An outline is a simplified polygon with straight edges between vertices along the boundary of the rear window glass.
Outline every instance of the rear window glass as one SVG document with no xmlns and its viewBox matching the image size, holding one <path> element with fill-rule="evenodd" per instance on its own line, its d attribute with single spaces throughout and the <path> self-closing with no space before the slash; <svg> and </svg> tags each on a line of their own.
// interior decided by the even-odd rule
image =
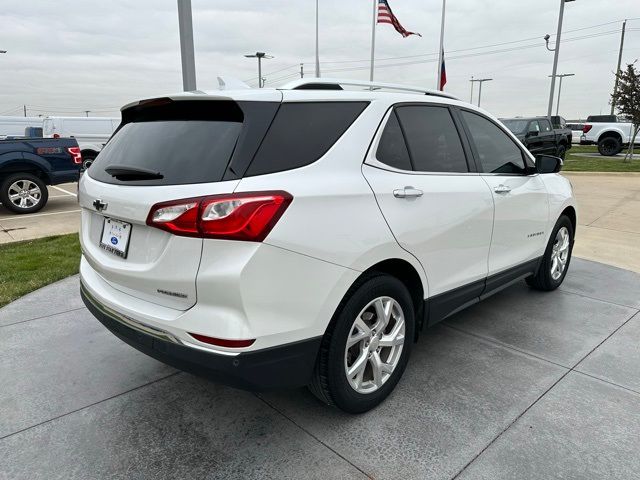
<svg viewBox="0 0 640 480">
<path fill-rule="evenodd" d="M 367 106 L 368 102 L 303 102 L 299 103 L 285 103 L 281 105 L 252 163 L 246 172 L 246 176 L 252 176 L 277 172 L 293 169 L 308 165 L 322 157 L 350 126 Z"/>
<path fill-rule="evenodd" d="M 231 157 L 242 127 L 242 122 L 190 120 L 165 120 L 127 123 L 116 133 L 103 149 L 87 173 L 96 180 L 108 183 L 118 183 L 138 185 L 158 185 L 212 182 L 221 180 Z M 147 180 L 118 180 L 104 170 L 114 166 L 132 167 L 157 172 L 164 178 Z"/>
</svg>

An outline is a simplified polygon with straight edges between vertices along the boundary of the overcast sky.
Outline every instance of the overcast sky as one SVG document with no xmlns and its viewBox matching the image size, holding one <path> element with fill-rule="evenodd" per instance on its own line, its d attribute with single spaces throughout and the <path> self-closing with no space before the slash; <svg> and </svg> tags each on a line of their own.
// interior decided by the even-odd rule
<svg viewBox="0 0 640 480">
<path fill-rule="evenodd" d="M 0 48 L 9 52 L 0 56 L 0 115 L 21 114 L 25 103 L 29 115 L 46 114 L 76 115 L 91 109 L 91 115 L 116 115 L 121 105 L 133 100 L 178 91 L 182 89 L 176 0 L 19 0 L 2 0 Z M 444 45 L 448 80 L 446 90 L 468 101 L 471 76 L 495 78 L 483 86 L 482 106 L 499 116 L 546 114 L 553 55 L 544 48 L 543 35 L 556 32 L 559 0 L 448 0 Z M 283 83 L 287 74 L 294 78 L 302 61 L 308 74 L 313 72 L 315 5 L 314 0 L 192 0 L 198 89 L 217 89 L 216 75 L 230 75 L 257 85 L 256 60 L 243 58 L 243 54 L 262 50 L 276 57 L 263 63 L 268 87 Z M 558 73 L 576 73 L 564 80 L 560 113 L 570 119 L 597 113 L 607 113 L 623 18 L 639 18 L 628 22 L 623 62 L 629 63 L 640 57 L 640 0 L 578 0 L 566 4 L 563 38 Z M 388 23 L 377 26 L 376 56 L 379 60 L 375 80 L 435 87 L 441 0 L 388 0 L 396 15 L 405 27 L 424 36 L 403 38 Z M 321 73 L 332 76 L 367 79 L 371 34 L 371 0 L 320 0 Z"/>
</svg>

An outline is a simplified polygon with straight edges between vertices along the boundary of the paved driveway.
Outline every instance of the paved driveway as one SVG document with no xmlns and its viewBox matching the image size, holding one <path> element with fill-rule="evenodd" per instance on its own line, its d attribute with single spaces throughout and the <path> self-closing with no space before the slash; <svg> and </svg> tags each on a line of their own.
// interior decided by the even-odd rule
<svg viewBox="0 0 640 480">
<path fill-rule="evenodd" d="M 135 351 L 105 330 L 81 305 L 75 276 L 29 295 L 0 310 L 0 479 L 65 478 L 275 478 L 530 479 L 568 478 L 573 479 L 637 479 L 640 466 L 640 275 L 575 258 L 562 289 L 545 295 L 518 284 L 473 307 L 426 333 L 417 344 L 403 379 L 384 405 L 367 414 L 352 416 L 321 406 L 305 389 L 257 395 L 220 386 L 170 368 Z"/>
<path fill-rule="evenodd" d="M 49 197 L 47 205 L 40 211 L 33 214 L 17 215 L 9 211 L 0 204 L 0 244 L 14 241 L 31 239 L 53 235 L 78 232 L 80 223 L 80 209 L 78 205 L 76 196 L 77 186 L 76 182 L 61 185 L 48 187 Z"/>
</svg>

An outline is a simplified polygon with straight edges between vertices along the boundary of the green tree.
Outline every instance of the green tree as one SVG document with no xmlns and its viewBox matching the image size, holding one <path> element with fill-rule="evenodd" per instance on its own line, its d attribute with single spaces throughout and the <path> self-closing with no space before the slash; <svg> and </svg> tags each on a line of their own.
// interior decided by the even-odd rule
<svg viewBox="0 0 640 480">
<path fill-rule="evenodd" d="M 629 118 L 632 123 L 632 136 L 626 156 L 625 154 L 624 162 L 631 161 L 633 157 L 634 144 L 640 128 L 640 73 L 635 69 L 634 63 L 627 65 L 626 71 L 621 70 L 617 72 L 618 88 L 611 96 L 611 101 L 615 106 L 618 113 Z"/>
</svg>

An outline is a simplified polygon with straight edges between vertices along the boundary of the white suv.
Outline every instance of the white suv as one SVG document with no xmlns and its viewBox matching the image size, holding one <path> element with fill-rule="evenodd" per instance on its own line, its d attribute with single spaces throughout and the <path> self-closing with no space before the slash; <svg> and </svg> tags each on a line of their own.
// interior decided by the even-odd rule
<svg viewBox="0 0 640 480">
<path fill-rule="evenodd" d="M 443 93 L 393 85 L 306 78 L 277 89 L 185 93 L 137 102 L 122 108 L 123 123 L 80 181 L 79 198 L 82 209 L 81 291 L 87 307 L 113 333 L 136 348 L 168 364 L 244 389 L 259 390 L 307 385 L 322 400 L 349 412 L 364 412 L 381 402 L 399 382 L 419 331 L 523 278 L 534 288 L 550 291 L 561 285 L 569 264 L 576 225 L 576 211 L 570 183 L 557 173 L 563 163 L 555 157 L 533 157 L 511 133 L 489 114 Z"/>
</svg>

